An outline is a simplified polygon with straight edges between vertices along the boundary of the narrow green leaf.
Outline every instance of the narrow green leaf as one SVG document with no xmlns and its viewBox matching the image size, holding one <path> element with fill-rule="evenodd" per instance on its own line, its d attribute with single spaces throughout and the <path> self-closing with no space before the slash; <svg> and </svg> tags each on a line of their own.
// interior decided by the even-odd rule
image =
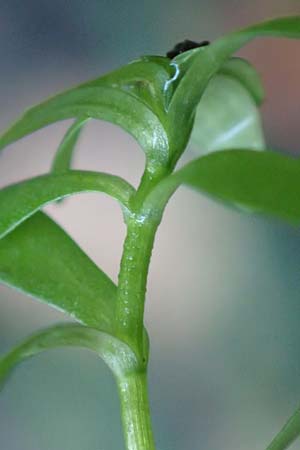
<svg viewBox="0 0 300 450">
<path fill-rule="evenodd" d="M 97 79 L 81 85 L 57 95 L 30 109 L 0 137 L 0 149 L 25 136 L 39 129 L 58 121 L 73 118 L 92 118 L 105 120 L 120 126 L 134 136 L 144 150 L 150 162 L 155 156 L 157 161 L 157 152 L 159 148 L 161 161 L 166 163 L 168 159 L 168 137 L 165 130 L 164 93 L 163 85 L 169 77 L 169 59 L 160 57 L 148 57 L 134 62 L 111 73 Z"/>
<path fill-rule="evenodd" d="M 52 220 L 43 213 L 39 212 L 19 226 L 0 241 L 0 282 L 16 288 L 68 314 L 77 320 L 89 326 L 111 332 L 115 304 L 116 286 L 86 255 L 68 235 Z"/>
<path fill-rule="evenodd" d="M 295 15 L 293 16 L 286 16 L 269 20 L 261 23 L 255 24 L 239 31 L 232 33 L 232 35 L 236 34 L 241 36 L 240 40 L 241 39 L 245 39 L 249 40 L 254 38 L 263 36 L 268 37 L 284 37 L 292 39 L 300 39 L 300 15 Z"/>
<path fill-rule="evenodd" d="M 150 194 L 146 203 L 146 209 L 151 205 L 156 205 L 160 211 L 180 184 L 185 184 L 214 198 L 247 212 L 270 214 L 281 218 L 293 223 L 299 223 L 300 219 L 300 161 L 292 158 L 271 152 L 260 152 L 240 149 L 242 150 L 226 150 L 212 153 L 193 161 L 158 184 Z"/>
<path fill-rule="evenodd" d="M 0 238 L 12 230 L 24 220 L 49 203 L 80 192 L 103 192 L 117 199 L 123 205 L 127 207 L 132 194 L 134 193 L 134 188 L 124 180 L 114 175 L 95 172 L 81 171 L 69 171 L 62 174 L 47 174 L 8 186 L 0 191 Z"/>
<path fill-rule="evenodd" d="M 71 169 L 71 165 L 76 145 L 81 133 L 83 127 L 89 119 L 85 118 L 76 120 L 73 125 L 69 128 L 62 141 L 56 153 L 56 155 L 52 165 L 51 172 L 54 173 L 61 173 Z"/>
<path fill-rule="evenodd" d="M 231 56 L 242 47 L 254 38 L 266 36 L 294 38 L 300 38 L 300 16 L 293 17 L 285 17 L 261 23 L 227 35 L 215 41 L 208 46 L 192 50 L 193 57 L 189 66 L 176 88 L 172 97 L 169 108 L 169 117 L 170 123 L 177 124 L 169 132 L 171 145 L 174 147 L 173 160 L 176 162 L 185 146 L 192 128 L 194 114 L 208 83 L 213 76 L 220 71 L 222 67 Z M 180 66 L 177 71 L 180 72 Z M 176 61 L 172 62 L 176 65 Z"/>
<path fill-rule="evenodd" d="M 1 390 L 11 372 L 19 363 L 28 358 L 50 349 L 69 346 L 81 347 L 96 352 L 104 361 L 109 367 L 117 378 L 121 378 L 127 372 L 138 369 L 139 364 L 133 351 L 127 345 L 108 333 L 76 324 L 61 324 L 43 330 L 35 334 L 16 347 L 0 359 L 0 390 Z"/>
<path fill-rule="evenodd" d="M 253 150 L 263 150 L 265 146 L 260 113 L 251 94 L 240 82 L 231 76 L 222 73 L 215 76 L 209 83 L 197 108 L 193 129 L 190 140 L 195 154 L 204 154 L 219 150 L 238 148 L 247 148 Z"/>
<path fill-rule="evenodd" d="M 266 450 L 284 450 L 288 448 L 300 435 L 300 409 L 297 409 L 296 411 L 290 418 L 278 434 L 267 448 Z"/>
</svg>

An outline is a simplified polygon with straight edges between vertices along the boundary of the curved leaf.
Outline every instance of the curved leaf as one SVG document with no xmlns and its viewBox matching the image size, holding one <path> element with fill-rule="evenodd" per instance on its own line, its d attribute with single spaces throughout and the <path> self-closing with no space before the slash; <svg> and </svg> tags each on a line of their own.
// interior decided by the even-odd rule
<svg viewBox="0 0 300 450">
<path fill-rule="evenodd" d="M 170 63 L 169 57 L 155 56 L 147 55 L 102 77 L 101 82 L 129 94 L 142 101 L 157 115 L 163 124 L 166 120 L 166 102 L 167 98 L 165 93 L 166 85 L 173 74 L 174 70 Z M 88 86 L 93 86 L 99 82 L 96 80 L 85 84 Z"/>
<path fill-rule="evenodd" d="M 115 304 L 116 286 L 88 257 L 66 233 L 52 220 L 45 214 L 38 212 L 19 226 L 0 241 L 0 281 L 47 303 L 55 308 L 67 313 L 77 320 L 89 326 L 111 332 Z"/>
<path fill-rule="evenodd" d="M 246 60 L 242 58 L 236 57 L 231 58 L 223 64 L 218 74 L 227 76 L 236 80 L 240 82 L 252 97 L 257 105 L 260 106 L 265 98 L 265 94 L 261 78 L 255 68 Z"/>
<path fill-rule="evenodd" d="M 300 17 L 285 17 L 253 26 L 218 39 L 210 45 L 192 51 L 193 59 L 184 53 L 171 60 L 163 57 L 145 57 L 105 76 L 79 86 L 54 97 L 31 109 L 0 138 L 0 149 L 20 138 L 56 121 L 71 118 L 86 118 L 90 117 L 110 121 L 120 126 L 133 135 L 144 149 L 150 166 L 155 164 L 173 166 L 186 146 L 193 124 L 194 112 L 211 77 L 219 71 L 232 54 L 252 39 L 259 36 L 280 36 L 294 38 L 300 38 Z"/>
<path fill-rule="evenodd" d="M 47 174 L 12 185 L 0 190 L 0 238 L 12 230 L 24 220 L 50 202 L 58 200 L 76 193 L 85 192 L 103 192 L 117 199 L 122 204 L 127 207 L 132 194 L 134 193 L 134 188 L 124 180 L 116 176 L 102 173 L 83 171 L 69 171 L 62 174 Z"/>
<path fill-rule="evenodd" d="M 169 110 L 168 114 L 170 123 L 177 124 L 169 132 L 171 145 L 174 149 L 173 156 L 173 164 L 177 161 L 179 157 L 186 145 L 190 133 L 192 129 L 194 113 L 206 88 L 209 81 L 221 68 L 230 57 L 234 53 L 254 38 L 259 37 L 268 36 L 294 38 L 300 38 L 300 16 L 293 17 L 285 17 L 261 23 L 227 35 L 215 41 L 210 45 L 197 49 L 191 50 L 193 57 L 188 68 L 176 87 L 169 106 Z M 172 62 L 176 65 L 176 60 Z M 180 66 L 177 71 L 180 72 Z"/>
<path fill-rule="evenodd" d="M 288 448 L 300 435 L 300 409 L 297 409 L 296 411 L 290 418 L 278 434 L 267 448 L 266 450 L 284 450 Z"/>
<path fill-rule="evenodd" d="M 253 97 L 256 103 L 260 105 L 264 99 L 265 94 L 261 79 L 256 70 L 250 62 L 240 57 L 231 57 L 218 69 L 218 74 L 227 75 L 240 81 Z M 171 88 L 168 97 L 170 101 L 180 82 L 193 63 L 195 59 L 201 55 L 201 51 L 206 49 L 207 46 L 203 46 L 180 54 L 171 61 L 170 66 L 174 66 L 174 76 L 167 83 L 165 89 Z"/>
<path fill-rule="evenodd" d="M 109 367 L 117 378 L 121 378 L 126 372 L 139 369 L 139 363 L 134 353 L 127 345 L 108 333 L 76 324 L 63 324 L 50 327 L 35 334 L 16 347 L 0 359 L 0 389 L 2 388 L 11 372 L 19 363 L 28 358 L 36 355 L 46 350 L 60 347 L 73 346 L 86 348 L 95 352 L 100 356 Z"/>
<path fill-rule="evenodd" d="M 258 109 L 249 91 L 238 81 L 230 76 L 217 74 L 209 83 L 197 108 L 195 118 L 193 129 L 191 136 L 191 142 L 194 152 L 198 154 L 204 154 L 219 150 L 238 148 L 247 148 L 253 150 L 263 150 L 265 146 L 260 114 Z"/>
<path fill-rule="evenodd" d="M 299 223 L 300 219 L 300 161 L 292 158 L 271 152 L 260 152 L 240 149 L 242 150 L 226 150 L 212 153 L 193 161 L 158 184 L 147 199 L 145 208 L 156 205 L 159 212 L 180 184 L 185 184 L 214 198 L 231 205 L 243 211 L 268 214 L 276 216 L 293 223 Z"/>
<path fill-rule="evenodd" d="M 17 140 L 39 129 L 58 121 L 73 118 L 83 119 L 88 118 L 102 119 L 120 126 L 134 136 L 144 150 L 150 162 L 160 148 L 160 159 L 166 163 L 168 159 L 168 137 L 165 130 L 164 91 L 164 84 L 169 77 L 169 59 L 160 57 L 148 57 L 134 62 L 111 73 L 97 79 L 81 85 L 57 95 L 30 109 L 0 137 L 0 149 Z"/>
<path fill-rule="evenodd" d="M 89 119 L 87 118 L 76 120 L 73 124 L 68 130 L 63 139 L 56 153 L 51 169 L 51 173 L 60 173 L 65 172 L 71 168 L 71 164 L 75 148 L 83 127 Z"/>
</svg>

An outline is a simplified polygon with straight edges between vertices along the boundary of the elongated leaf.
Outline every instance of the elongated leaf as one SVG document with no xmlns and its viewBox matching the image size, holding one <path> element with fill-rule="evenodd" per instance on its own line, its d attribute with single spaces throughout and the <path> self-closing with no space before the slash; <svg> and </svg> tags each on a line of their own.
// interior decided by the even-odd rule
<svg viewBox="0 0 300 450">
<path fill-rule="evenodd" d="M 159 211 L 180 184 L 185 184 L 212 197 L 235 207 L 243 211 L 268 214 L 279 217 L 294 223 L 299 223 L 300 219 L 300 161 L 292 158 L 271 152 L 260 152 L 243 149 L 241 150 L 226 150 L 213 153 L 193 161 L 157 185 L 148 198 L 145 208 L 156 205 Z"/>
<path fill-rule="evenodd" d="M 296 411 L 290 418 L 278 434 L 267 448 L 266 450 L 284 450 L 288 448 L 300 435 L 300 409 L 297 409 Z"/>
<path fill-rule="evenodd" d="M 168 138 L 164 126 L 164 92 L 163 87 L 165 82 L 169 77 L 169 66 L 167 58 L 147 57 L 132 63 L 105 76 L 81 85 L 55 96 L 40 104 L 30 109 L 11 127 L 0 137 L 0 149 L 17 140 L 39 129 L 57 121 L 72 118 L 92 118 L 106 120 L 122 127 L 136 138 L 146 153 L 150 162 L 158 148 L 160 149 L 160 156 L 163 161 L 168 161 Z"/>
<path fill-rule="evenodd" d="M 246 148 L 253 150 L 261 150 L 265 148 L 260 113 L 253 98 L 247 89 L 238 81 L 230 76 L 217 74 L 209 83 L 197 108 L 193 129 L 191 136 L 191 143 L 195 154 L 204 154 L 223 149 Z"/>
<path fill-rule="evenodd" d="M 65 172 L 70 169 L 75 148 L 83 127 L 89 119 L 77 119 L 73 125 L 69 128 L 62 141 L 56 153 L 56 155 L 52 165 L 51 172 L 54 173 L 60 173 Z"/>
<path fill-rule="evenodd" d="M 61 324 L 43 330 L 35 334 L 26 340 L 0 359 L 0 389 L 2 388 L 11 372 L 19 363 L 28 358 L 47 350 L 60 347 L 73 346 L 85 348 L 94 351 L 102 358 L 112 371 L 117 378 L 122 378 L 126 372 L 139 369 L 139 365 L 138 361 L 134 353 L 127 345 L 108 333 L 76 324 Z"/>
<path fill-rule="evenodd" d="M 18 289 L 68 314 L 77 320 L 89 326 L 110 332 L 112 327 L 116 290 L 116 286 L 85 254 L 69 236 L 52 220 L 43 213 L 38 212 L 5 237 L 0 240 L 0 281 Z"/>
<path fill-rule="evenodd" d="M 73 194 L 83 192 L 103 192 L 110 195 L 120 201 L 124 206 L 128 207 L 128 203 L 135 189 L 121 178 L 112 175 L 94 172 L 82 171 L 68 171 L 67 173 L 54 175 L 50 174 L 44 175 L 34 178 L 12 185 L 0 190 L 0 238 L 9 232 L 24 220 L 47 204 Z"/>
<path fill-rule="evenodd" d="M 197 107 L 210 79 L 215 75 L 232 55 L 251 40 L 257 37 L 269 36 L 293 38 L 300 39 L 300 16 L 293 17 L 285 17 L 265 22 L 225 36 L 215 41 L 208 46 L 193 50 L 193 55 L 198 55 L 193 58 L 192 62 L 177 86 L 170 103 L 168 116 L 170 123 L 176 124 L 170 132 L 170 140 L 171 144 L 174 149 L 173 160 L 176 161 L 180 155 L 182 150 L 185 146 L 192 128 L 194 114 Z"/>
</svg>

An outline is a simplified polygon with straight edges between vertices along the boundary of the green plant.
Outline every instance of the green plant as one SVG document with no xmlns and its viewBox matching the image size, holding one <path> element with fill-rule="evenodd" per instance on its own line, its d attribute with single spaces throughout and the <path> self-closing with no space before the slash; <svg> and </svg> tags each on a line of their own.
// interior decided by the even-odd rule
<svg viewBox="0 0 300 450">
<path fill-rule="evenodd" d="M 58 95 L 27 111 L 0 139 L 0 149 L 29 134 L 56 121 L 72 118 L 76 119 L 61 143 L 50 173 L 9 186 L 0 191 L 0 278 L 2 282 L 21 290 L 71 315 L 79 324 L 63 324 L 41 331 L 0 359 L 0 380 L 2 385 L 13 367 L 25 358 L 57 346 L 81 346 L 95 351 L 109 366 L 116 380 L 120 397 L 125 441 L 127 450 L 150 450 L 155 448 L 152 434 L 146 384 L 149 342 L 143 321 L 147 276 L 155 235 L 168 200 L 182 183 L 216 199 L 243 210 L 274 215 L 294 223 L 300 221 L 300 163 L 292 158 L 265 150 L 258 109 L 263 99 L 263 91 L 258 75 L 249 63 L 231 55 L 252 39 L 261 36 L 300 38 L 300 17 L 285 17 L 249 27 L 221 38 L 209 45 L 187 51 L 174 57 L 146 56 L 111 73 Z M 122 209 L 127 232 L 117 286 L 95 265 L 55 222 L 40 210 L 47 204 L 77 193 L 89 191 L 103 192 L 118 200 Z M 145 153 L 145 169 L 137 190 L 121 178 L 108 174 L 70 169 L 73 152 L 82 127 L 91 118 L 107 120 L 120 126 L 134 136 Z M 284 450 L 300 433 L 298 410 L 269 446 L 267 450 Z M 176 165 L 187 146 L 190 137 L 204 150 L 201 157 L 176 170 Z M 224 95 L 233 102 L 224 102 Z"/>
</svg>

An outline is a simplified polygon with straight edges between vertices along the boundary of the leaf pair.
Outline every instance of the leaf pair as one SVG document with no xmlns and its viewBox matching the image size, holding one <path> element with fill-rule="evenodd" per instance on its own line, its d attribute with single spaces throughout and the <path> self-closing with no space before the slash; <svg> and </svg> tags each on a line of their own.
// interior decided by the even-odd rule
<svg viewBox="0 0 300 450">
<path fill-rule="evenodd" d="M 185 56 L 181 55 L 170 62 L 169 58 L 161 57 L 144 57 L 124 67 L 97 79 L 81 85 L 51 98 L 27 111 L 0 139 L 0 149 L 20 138 L 54 122 L 65 119 L 76 118 L 75 122 L 67 134 L 57 154 L 53 167 L 54 172 L 69 169 L 73 151 L 81 129 L 89 118 L 101 119 L 113 122 L 123 128 L 135 137 L 146 153 L 148 166 L 167 165 L 174 165 L 187 143 L 193 121 L 193 115 L 188 104 L 187 112 L 189 116 L 185 123 L 181 123 L 180 131 L 181 139 L 177 139 L 173 134 L 178 127 L 172 118 L 172 113 L 174 101 L 173 97 L 178 97 L 177 92 L 196 57 L 204 57 L 204 52 L 200 49 Z M 251 66 L 245 62 L 236 60 L 228 61 L 223 67 L 219 67 L 221 73 L 236 79 L 252 94 L 257 97 L 261 97 L 261 88 L 259 79 Z M 179 95 L 179 100 L 175 101 L 176 110 L 185 115 L 186 103 Z"/>
<path fill-rule="evenodd" d="M 198 107 L 191 140 L 200 150 L 202 154 L 208 152 L 225 148 L 240 148 L 244 146 L 253 149 L 264 149 L 264 140 L 258 107 L 263 102 L 264 93 L 260 78 L 251 64 L 242 58 L 230 58 L 222 67 L 217 75 L 210 82 Z M 84 126 L 88 120 L 78 118 L 67 132 L 58 150 L 52 166 L 52 172 L 56 173 L 63 172 L 70 169 L 77 141 Z M 172 91 L 168 93 L 165 87 L 165 99 L 155 99 L 160 105 L 165 101 L 166 109 L 168 106 L 168 95 L 171 99 Z M 164 112 L 162 110 L 161 115 L 162 121 Z"/>
<path fill-rule="evenodd" d="M 73 141 L 68 150 L 74 145 L 78 130 L 88 118 L 104 119 L 119 125 L 135 137 L 145 151 L 149 166 L 165 165 L 173 167 L 185 148 L 192 129 L 196 109 L 211 78 L 218 73 L 237 79 L 259 102 L 262 96 L 260 82 L 251 66 L 229 60 L 230 56 L 254 37 L 268 35 L 298 38 L 300 34 L 299 29 L 299 17 L 287 17 L 260 24 L 226 36 L 207 46 L 184 53 L 172 60 L 162 57 L 145 57 L 102 77 L 62 93 L 27 111 L 21 119 L 4 134 L 0 140 L 0 149 L 20 138 L 56 121 L 75 117 L 77 121 L 67 137 L 68 142 Z M 66 150 L 66 160 L 70 159 L 71 151 Z M 206 128 L 202 126 L 202 135 Z M 65 160 L 63 167 L 68 166 Z M 61 165 L 57 162 L 56 169 Z"/>
</svg>

